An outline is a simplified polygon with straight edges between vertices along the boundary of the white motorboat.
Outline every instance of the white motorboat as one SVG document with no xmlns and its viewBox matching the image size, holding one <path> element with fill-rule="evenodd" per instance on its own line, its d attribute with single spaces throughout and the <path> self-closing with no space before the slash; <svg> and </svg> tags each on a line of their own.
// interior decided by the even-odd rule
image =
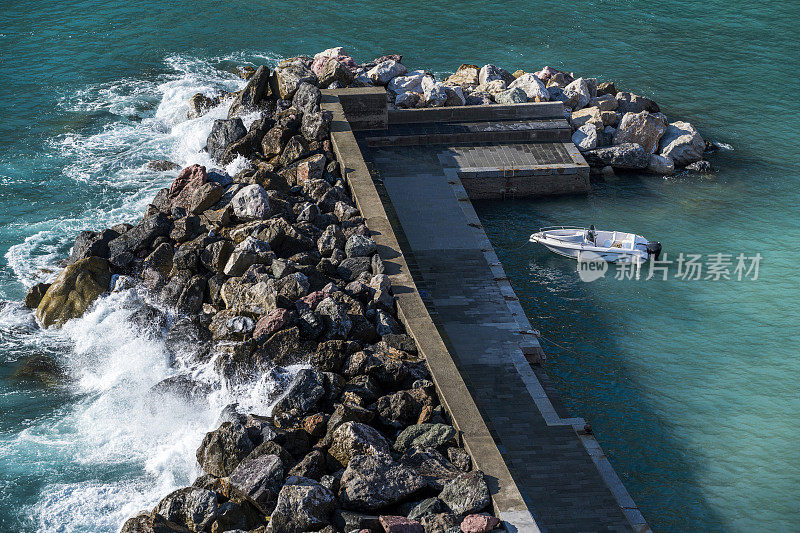
<svg viewBox="0 0 800 533">
<path fill-rule="evenodd" d="M 661 251 L 661 243 L 653 241 L 649 241 L 640 235 L 625 232 L 598 230 L 592 225 L 588 228 L 573 226 L 560 226 L 546 227 L 531 235 L 529 240 L 543 245 L 554 253 L 578 260 L 644 263 L 651 255 L 658 261 Z"/>
</svg>

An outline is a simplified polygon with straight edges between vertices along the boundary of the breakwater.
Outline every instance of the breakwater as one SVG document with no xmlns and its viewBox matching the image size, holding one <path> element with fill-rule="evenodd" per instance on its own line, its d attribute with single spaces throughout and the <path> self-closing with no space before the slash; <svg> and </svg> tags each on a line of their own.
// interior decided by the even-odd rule
<svg viewBox="0 0 800 533">
<path fill-rule="evenodd" d="M 246 89 L 230 98 L 202 95 L 191 102 L 197 115 L 223 102 L 230 106 L 229 119 L 216 124 L 206 146 L 211 157 L 224 164 L 240 157 L 254 161 L 251 167 L 233 177 L 197 166 L 185 168 L 170 188 L 159 193 L 140 224 L 112 227 L 102 232 L 81 234 L 68 267 L 52 286 L 40 285 L 28 295 L 43 325 L 56 325 L 84 312 L 112 281 L 116 292 L 129 290 L 135 282 L 153 296 L 153 304 L 136 316 L 142 325 L 169 325 L 168 342 L 177 362 L 208 358 L 229 383 L 248 375 L 299 362 L 324 342 L 355 342 L 378 348 L 351 350 L 365 346 L 328 345 L 343 366 L 335 370 L 313 369 L 299 374 L 266 421 L 230 409 L 224 427 L 208 435 L 197 456 L 209 476 L 192 489 L 173 494 L 153 512 L 139 517 L 127 527 L 164 520 L 202 530 L 219 519 L 213 512 L 198 522 L 186 522 L 190 506 L 216 509 L 236 524 L 253 525 L 270 511 L 270 528 L 280 528 L 298 494 L 336 495 L 317 510 L 330 521 L 330 514 L 348 494 L 341 480 L 358 479 L 363 472 L 332 470 L 326 485 L 300 480 L 301 475 L 271 492 L 263 484 L 280 477 L 273 468 L 270 479 L 247 480 L 256 486 L 230 490 L 214 480 L 249 477 L 245 468 L 235 477 L 234 470 L 265 442 L 295 449 L 285 439 L 316 437 L 304 426 L 310 416 L 326 427 L 325 440 L 336 410 L 323 402 L 348 397 L 347 405 L 357 405 L 370 411 L 383 439 L 400 439 L 402 431 L 369 407 L 391 394 L 424 394 L 426 375 L 410 371 L 421 366 L 399 323 L 393 323 L 390 287 L 386 285 L 371 228 L 353 208 L 330 145 L 326 146 L 326 112 L 316 110 L 320 97 L 313 85 L 322 85 L 326 67 L 336 72 L 341 60 L 325 60 L 317 78 L 312 61 L 301 58 L 281 64 L 272 76 L 266 68 L 255 71 Z M 379 381 L 371 391 L 369 365 L 349 376 L 343 369 L 353 356 L 376 357 L 383 368 L 395 349 L 411 381 Z M 484 507 L 455 510 L 443 488 L 419 487 L 389 503 L 345 504 L 362 511 L 384 510 L 405 511 L 399 506 L 428 490 L 447 505 L 439 515 L 453 515 L 455 520 Z M 429 389 L 414 424 L 393 421 L 406 429 L 445 431 L 451 422 Z M 270 465 L 323 459 L 328 473 L 332 442 L 298 457 L 298 452 Z M 373 83 L 383 84 L 381 69 L 394 69 L 400 58 L 382 58 L 375 65 L 360 67 Z M 408 466 L 395 441 L 388 455 L 367 453 L 387 460 L 381 467 Z M 198 388 L 189 379 L 165 382 L 159 389 L 191 394 Z M 459 454 L 455 433 L 437 447 L 443 461 Z M 285 406 L 297 398 L 318 393 L 321 386 L 325 392 L 308 406 Z M 247 129 L 236 117 L 249 112 L 261 114 Z M 349 381 L 329 384 L 318 372 L 338 374 Z M 489 488 L 473 475 L 475 494 L 488 494 Z M 522 104 L 498 95 L 488 100 L 509 106 Z M 423 102 L 436 108 L 436 83 Z M 202 319 L 178 319 L 171 323 L 169 312 Z M 153 168 L 170 169 L 170 162 L 154 162 Z M 253 468 L 265 476 L 264 458 Z M 249 437 L 251 450 L 235 448 Z M 346 390 L 350 380 L 358 380 L 357 391 Z M 313 350 L 302 344 L 310 339 L 318 344 Z M 280 450 L 268 445 L 275 453 L 266 454 L 281 459 Z M 162 322 L 160 306 L 169 310 Z M 283 508 L 279 496 L 287 486 Z M 357 68 L 351 83 L 358 83 Z M 470 520 L 492 522 L 488 517 Z"/>
</svg>

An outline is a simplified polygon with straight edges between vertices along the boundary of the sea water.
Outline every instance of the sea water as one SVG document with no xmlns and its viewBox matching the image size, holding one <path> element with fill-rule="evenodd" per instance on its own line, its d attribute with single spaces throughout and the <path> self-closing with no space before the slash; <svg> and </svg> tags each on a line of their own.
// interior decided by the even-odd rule
<svg viewBox="0 0 800 533">
<path fill-rule="evenodd" d="M 0 531 L 116 531 L 128 515 L 153 506 L 168 491 L 190 483 L 199 472 L 193 454 L 204 433 L 217 425 L 224 406 L 236 401 L 244 408 L 264 413 L 288 376 L 273 376 L 236 390 L 226 390 L 207 368 L 170 366 L 162 340 L 143 335 L 126 320 L 143 300 L 134 289 L 103 297 L 88 314 L 57 331 L 41 331 L 20 303 L 28 286 L 53 277 L 79 231 L 136 221 L 158 189 L 169 184 L 174 175 L 146 170 L 147 160 L 165 158 L 180 164 L 211 163 L 201 151 L 214 119 L 226 116 L 221 108 L 199 119 L 186 119 L 187 101 L 193 93 L 237 90 L 245 83 L 234 75 L 239 65 L 273 65 L 280 58 L 339 45 L 362 61 L 390 52 L 404 53 L 407 66 L 446 74 L 463 62 L 534 71 L 546 64 L 602 79 L 655 99 L 670 119 L 692 121 L 706 137 L 731 147 L 710 157 L 718 171 L 713 176 L 680 175 L 670 178 L 628 175 L 596 184 L 590 196 L 478 204 L 478 211 L 548 355 L 547 367 L 574 415 L 585 416 L 649 522 L 656 530 L 797 531 L 800 450 L 794 438 L 797 397 L 798 285 L 793 252 L 798 242 L 798 134 L 794 124 L 800 54 L 795 26 L 800 10 L 796 3 L 739 5 L 718 1 L 596 2 L 378 2 L 346 4 L 335 2 L 163 2 L 115 3 L 96 0 L 54 4 L 9 0 L 0 11 L 0 300 L 0 426 Z M 758 281 L 614 280 L 611 276 L 589 283 L 580 282 L 570 262 L 523 243 L 539 225 L 592 223 L 598 227 L 633 231 L 663 242 L 667 258 L 682 253 L 763 254 Z M 32 354 L 51 354 L 68 370 L 67 384 L 46 388 L 9 379 L 22 360 Z M 193 400 L 155 400 L 150 387 L 179 371 L 208 383 L 211 393 Z"/>
</svg>

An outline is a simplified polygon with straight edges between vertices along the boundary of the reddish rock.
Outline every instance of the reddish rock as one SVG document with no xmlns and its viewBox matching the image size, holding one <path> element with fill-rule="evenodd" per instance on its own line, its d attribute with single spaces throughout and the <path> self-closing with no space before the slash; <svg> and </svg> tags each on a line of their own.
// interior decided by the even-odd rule
<svg viewBox="0 0 800 533">
<path fill-rule="evenodd" d="M 309 306 L 310 309 L 315 310 L 318 304 L 330 295 L 329 292 L 322 290 L 311 293 L 299 299 L 302 302 Z"/>
<path fill-rule="evenodd" d="M 313 437 L 319 438 L 325 435 L 327 427 L 327 421 L 328 417 L 320 413 L 306 417 L 303 421 L 303 427 L 306 432 Z"/>
<path fill-rule="evenodd" d="M 380 516 L 379 521 L 386 533 L 424 533 L 424 528 L 420 523 L 402 516 Z"/>
<path fill-rule="evenodd" d="M 483 514 L 472 514 L 465 517 L 460 526 L 462 533 L 488 533 L 500 525 L 500 520 L 494 516 Z"/>
<path fill-rule="evenodd" d="M 253 333 L 253 339 L 265 339 L 281 329 L 290 323 L 292 318 L 292 312 L 286 309 L 278 308 L 261 317 L 256 324 Z"/>
<path fill-rule="evenodd" d="M 206 170 L 204 166 L 195 164 L 183 169 L 171 185 L 168 196 L 170 200 L 170 208 L 182 207 L 188 210 L 190 206 L 194 192 L 208 181 Z"/>
<path fill-rule="evenodd" d="M 297 167 L 297 173 L 296 184 L 302 184 L 309 180 L 322 179 L 324 172 L 326 159 L 324 155 L 321 154 L 317 154 L 307 159 L 300 162 Z"/>
</svg>

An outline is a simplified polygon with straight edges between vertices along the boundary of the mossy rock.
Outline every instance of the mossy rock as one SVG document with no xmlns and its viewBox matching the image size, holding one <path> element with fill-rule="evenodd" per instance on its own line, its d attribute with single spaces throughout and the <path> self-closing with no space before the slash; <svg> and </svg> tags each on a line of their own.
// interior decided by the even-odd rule
<svg viewBox="0 0 800 533">
<path fill-rule="evenodd" d="M 14 378 L 21 380 L 41 382 L 46 385 L 54 385 L 64 380 L 65 376 L 65 372 L 52 356 L 41 354 L 28 357 L 14 373 Z"/>
<path fill-rule="evenodd" d="M 80 260 L 65 268 L 48 289 L 37 308 L 36 315 L 44 327 L 61 326 L 70 319 L 80 317 L 93 302 L 103 293 L 107 291 L 111 278 L 110 264 L 104 259 L 94 256 Z"/>
</svg>

